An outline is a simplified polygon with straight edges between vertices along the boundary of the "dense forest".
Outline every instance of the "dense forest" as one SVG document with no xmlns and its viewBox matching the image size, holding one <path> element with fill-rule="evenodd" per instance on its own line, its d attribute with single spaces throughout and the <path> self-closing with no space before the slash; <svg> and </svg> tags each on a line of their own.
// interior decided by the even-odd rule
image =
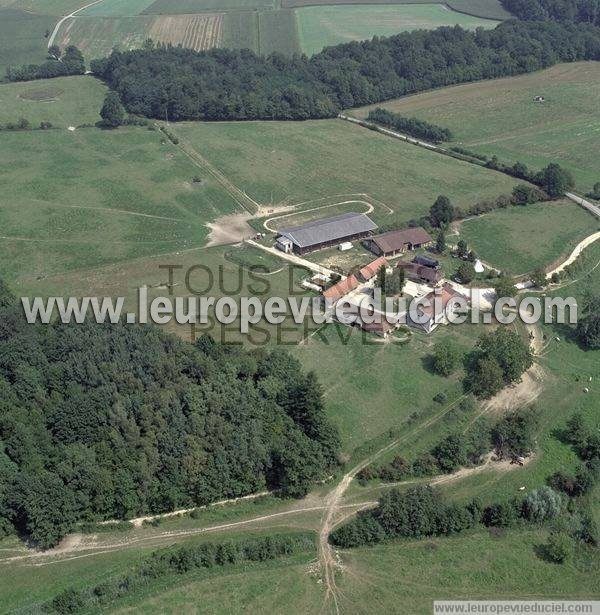
<svg viewBox="0 0 600 615">
<path fill-rule="evenodd" d="M 529 21 L 552 20 L 562 22 L 588 23 L 600 26 L 600 0 L 502 0 L 502 5 L 520 19 Z"/>
<path fill-rule="evenodd" d="M 441 86 L 526 73 L 559 63 L 581 60 L 600 60 L 600 29 L 588 24 L 550 21 L 531 22 L 510 20 L 491 30 L 467 31 L 459 27 L 443 27 L 433 31 L 412 31 L 390 37 L 349 43 L 327 48 L 316 56 L 287 58 L 278 53 L 262 58 L 247 50 L 215 49 L 203 52 L 160 46 L 125 52 L 114 51 L 109 58 L 91 61 L 92 71 L 117 91 L 125 108 L 131 113 L 159 119 L 180 120 L 238 120 L 261 119 L 297 120 L 332 117 L 344 108 L 370 104 Z"/>
<path fill-rule="evenodd" d="M 0 535 L 17 530 L 44 548 L 55 544 L 79 521 L 126 518 L 198 505 L 268 489 L 277 489 L 284 495 L 301 496 L 336 463 L 340 437 L 324 414 L 320 387 L 314 373 L 303 373 L 298 362 L 281 350 L 247 352 L 239 348 L 219 345 L 206 336 L 192 346 L 153 327 L 90 324 L 33 326 L 26 323 L 16 307 L 0 308 Z M 0 306 L 8 304 L 6 289 L 1 288 Z"/>
</svg>

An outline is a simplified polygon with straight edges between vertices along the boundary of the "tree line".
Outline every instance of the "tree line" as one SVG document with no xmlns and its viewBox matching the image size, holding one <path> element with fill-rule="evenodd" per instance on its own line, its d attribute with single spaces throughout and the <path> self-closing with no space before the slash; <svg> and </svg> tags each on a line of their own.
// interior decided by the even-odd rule
<svg viewBox="0 0 600 615">
<path fill-rule="evenodd" d="M 453 136 L 450 130 L 416 118 L 408 118 L 394 112 L 379 107 L 370 111 L 367 118 L 368 121 L 393 129 L 418 139 L 423 139 L 435 143 L 439 143 L 452 140 Z"/>
<path fill-rule="evenodd" d="M 510 460 L 530 455 L 534 448 L 535 443 L 534 439 L 538 423 L 537 412 L 531 409 L 510 413 L 491 426 L 486 420 L 475 421 L 468 431 L 461 430 L 448 434 L 428 450 L 419 455 L 411 462 L 400 456 L 396 456 L 389 462 L 379 465 L 368 466 L 359 473 L 357 479 L 365 481 L 375 479 L 392 482 L 405 480 L 416 477 L 427 477 L 453 473 L 463 467 L 473 467 L 480 464 L 484 455 L 494 451 L 497 457 Z M 460 406 L 461 412 L 466 412 L 465 407 L 474 408 L 470 402 Z"/>
<path fill-rule="evenodd" d="M 38 65 L 32 64 L 15 67 L 8 67 L 5 78 L 9 81 L 25 81 L 51 78 L 74 75 L 80 75 L 85 73 L 85 63 L 84 58 L 80 50 L 74 46 L 67 46 L 62 54 L 57 47 L 50 50 L 49 58 L 43 63 Z"/>
<path fill-rule="evenodd" d="M 309 533 L 292 533 L 217 542 L 207 542 L 190 546 L 184 546 L 156 551 L 124 575 L 108 579 L 95 586 L 83 589 L 67 588 L 50 601 L 44 605 L 43 612 L 63 614 L 85 612 L 113 603 L 117 599 L 130 595 L 156 581 L 171 575 L 180 575 L 201 569 L 209 569 L 245 563 L 268 561 L 295 554 L 314 550 L 314 536 Z"/>
<path fill-rule="evenodd" d="M 305 56 L 288 58 L 280 54 L 260 57 L 248 50 L 213 49 L 201 52 L 161 45 L 125 52 L 115 51 L 107 58 L 91 61 L 92 71 L 118 93 L 125 108 L 131 113 L 163 120 L 297 120 L 333 117 L 342 109 L 375 103 L 428 89 L 477 80 L 521 74 L 549 67 L 559 62 L 600 59 L 600 29 L 587 24 L 561 23 L 549 21 L 527 22 L 509 20 L 490 30 L 467 31 L 459 27 L 443 27 L 436 30 L 407 32 L 390 37 L 343 44 L 328 48 L 310 58 Z"/>
<path fill-rule="evenodd" d="M 0 333 L 0 535 L 17 532 L 44 548 L 54 545 L 79 522 L 128 518 L 195 506 L 270 489 L 286 496 L 304 496 L 313 483 L 326 477 L 336 464 L 341 439 L 324 412 L 321 388 L 314 372 L 305 373 L 298 362 L 281 349 L 248 351 L 218 344 L 209 337 L 200 337 L 194 346 L 152 327 L 90 324 L 57 324 L 34 326 L 26 324 L 4 284 L 0 287 Z"/>
</svg>

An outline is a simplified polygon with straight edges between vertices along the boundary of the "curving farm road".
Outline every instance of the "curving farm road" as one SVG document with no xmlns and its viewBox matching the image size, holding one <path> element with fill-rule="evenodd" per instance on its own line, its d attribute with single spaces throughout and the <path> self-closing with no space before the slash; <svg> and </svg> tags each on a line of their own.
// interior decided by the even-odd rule
<svg viewBox="0 0 600 615">
<path fill-rule="evenodd" d="M 92 6 L 100 3 L 105 0 L 94 0 L 94 1 L 83 6 L 78 9 L 67 15 L 62 17 L 55 26 L 53 31 L 49 38 L 47 47 L 50 48 L 54 43 L 57 34 L 59 30 L 63 23 L 69 19 L 74 17 L 80 12 Z"/>
</svg>

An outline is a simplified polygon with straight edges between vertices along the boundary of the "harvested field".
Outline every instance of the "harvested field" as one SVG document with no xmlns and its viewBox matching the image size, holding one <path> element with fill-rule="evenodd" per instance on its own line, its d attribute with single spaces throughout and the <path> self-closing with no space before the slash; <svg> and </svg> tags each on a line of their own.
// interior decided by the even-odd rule
<svg viewBox="0 0 600 615">
<path fill-rule="evenodd" d="M 223 39 L 223 26 L 224 18 L 223 14 L 203 14 L 188 16 L 167 16 L 159 17 L 149 30 L 149 37 L 156 42 L 178 45 L 198 51 L 220 46 Z"/>
<path fill-rule="evenodd" d="M 75 17 L 65 22 L 58 35 L 56 41 L 61 47 L 72 44 L 80 48 L 88 60 L 109 55 L 114 47 L 127 50 L 140 47 L 147 38 L 151 38 L 156 42 L 167 43 L 191 48 L 198 51 L 218 46 L 223 42 L 224 14 L 203 14 L 199 15 L 154 16 L 142 15 L 118 18 L 88 17 Z"/>
</svg>

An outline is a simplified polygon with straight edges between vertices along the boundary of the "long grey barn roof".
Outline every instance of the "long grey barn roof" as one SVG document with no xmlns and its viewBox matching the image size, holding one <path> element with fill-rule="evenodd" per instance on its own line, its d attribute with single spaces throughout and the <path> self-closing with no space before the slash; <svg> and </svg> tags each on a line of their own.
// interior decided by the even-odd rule
<svg viewBox="0 0 600 615">
<path fill-rule="evenodd" d="M 327 242 L 341 240 L 345 238 L 375 230 L 377 226 L 369 217 L 361 213 L 351 212 L 338 216 L 314 221 L 295 227 L 280 230 L 279 235 L 289 238 L 292 242 L 300 247 L 307 247 Z"/>
</svg>

